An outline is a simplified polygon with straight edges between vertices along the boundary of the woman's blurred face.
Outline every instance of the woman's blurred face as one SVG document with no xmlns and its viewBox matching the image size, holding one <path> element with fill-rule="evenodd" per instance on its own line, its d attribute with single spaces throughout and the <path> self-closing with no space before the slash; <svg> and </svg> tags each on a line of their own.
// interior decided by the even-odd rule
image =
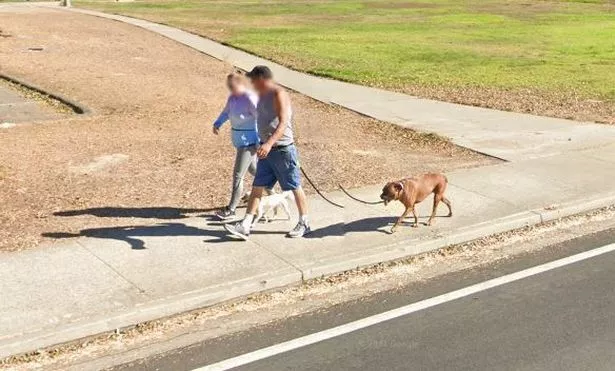
<svg viewBox="0 0 615 371">
<path fill-rule="evenodd" d="M 244 83 L 240 79 L 235 77 L 235 78 L 232 77 L 227 80 L 227 85 L 231 93 L 237 95 L 235 94 L 240 94 L 244 92 L 246 88 Z"/>
</svg>

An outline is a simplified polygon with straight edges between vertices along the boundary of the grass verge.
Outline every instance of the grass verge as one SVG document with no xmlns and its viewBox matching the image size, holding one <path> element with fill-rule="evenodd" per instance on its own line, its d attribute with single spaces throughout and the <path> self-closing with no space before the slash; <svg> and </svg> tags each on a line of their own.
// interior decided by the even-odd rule
<svg viewBox="0 0 615 371">
<path fill-rule="evenodd" d="M 610 123 L 615 123 L 615 6 L 614 1 L 584 0 L 555 1 L 489 0 L 478 2 L 446 0 L 383 1 L 322 0 L 317 2 L 301 0 L 277 1 L 238 0 L 234 2 L 202 0 L 151 0 L 122 3 L 78 0 L 79 6 L 138 17 L 177 26 L 268 58 L 298 70 L 342 80 L 406 92 L 432 98 L 501 109 Z"/>
</svg>

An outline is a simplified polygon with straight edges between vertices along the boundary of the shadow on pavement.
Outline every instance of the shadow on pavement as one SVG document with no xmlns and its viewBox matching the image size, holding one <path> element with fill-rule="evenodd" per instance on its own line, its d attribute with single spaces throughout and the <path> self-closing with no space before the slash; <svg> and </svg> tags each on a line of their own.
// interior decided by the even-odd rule
<svg viewBox="0 0 615 371">
<path fill-rule="evenodd" d="M 150 226 L 126 226 L 85 229 L 77 233 L 55 232 L 42 233 L 42 236 L 55 239 L 82 237 L 88 237 L 117 240 L 127 242 L 135 250 L 140 250 L 145 249 L 145 242 L 138 237 L 168 237 L 193 236 L 214 237 L 216 242 L 220 242 L 233 241 L 225 230 L 207 230 L 190 226 L 180 223 L 164 223 Z"/>
<path fill-rule="evenodd" d="M 150 207 L 136 208 L 114 207 L 102 207 L 98 208 L 91 208 L 79 210 L 70 210 L 55 212 L 54 215 L 65 217 L 85 215 L 92 215 L 97 217 L 134 218 L 174 219 L 180 219 L 189 217 L 187 214 L 210 212 L 218 209 L 217 208 L 203 209 L 199 209 L 167 207 Z"/>
<path fill-rule="evenodd" d="M 397 218 L 393 216 L 389 217 L 374 217 L 362 219 L 347 223 L 339 223 L 313 230 L 310 234 L 304 237 L 310 239 L 327 237 L 332 236 L 343 236 L 347 233 L 352 232 L 370 232 L 379 231 L 385 233 L 389 232 L 382 230 L 382 228 L 392 224 Z"/>
<path fill-rule="evenodd" d="M 313 230 L 310 234 L 304 237 L 309 239 L 322 238 L 332 236 L 343 236 L 347 233 L 352 232 L 373 232 L 377 231 L 386 234 L 390 234 L 390 230 L 388 227 L 392 226 L 399 216 L 388 216 L 386 217 L 376 217 L 366 218 L 347 223 L 339 223 Z M 414 225 L 414 221 L 413 216 L 405 219 L 400 228 Z M 418 224 L 426 225 L 427 216 L 419 216 L 419 220 L 424 220 Z M 436 216 L 436 218 L 443 218 L 447 216 Z"/>
<path fill-rule="evenodd" d="M 148 226 L 124 226 L 83 229 L 79 233 L 57 232 L 47 232 L 42 234 L 43 237 L 58 239 L 82 237 L 87 237 L 123 241 L 129 244 L 133 250 L 142 250 L 146 248 L 145 243 L 140 237 L 165 237 L 198 236 L 206 237 L 202 242 L 207 243 L 218 243 L 238 240 L 229 235 L 225 230 L 219 227 L 225 223 L 221 222 L 216 224 L 215 229 L 206 229 L 189 226 L 182 223 L 165 223 Z M 317 229 L 305 237 L 311 239 L 333 236 L 343 236 L 349 232 L 370 232 L 379 230 L 386 234 L 381 228 L 391 224 L 395 221 L 396 217 L 373 217 L 346 223 L 339 223 Z M 251 234 L 273 235 L 278 234 L 286 234 L 288 231 L 262 231 L 257 228 Z"/>
</svg>

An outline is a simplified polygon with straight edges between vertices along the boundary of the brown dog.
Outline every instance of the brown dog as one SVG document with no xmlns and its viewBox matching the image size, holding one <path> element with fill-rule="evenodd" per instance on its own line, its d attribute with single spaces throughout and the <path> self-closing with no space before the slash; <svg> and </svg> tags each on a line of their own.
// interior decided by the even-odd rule
<svg viewBox="0 0 615 371">
<path fill-rule="evenodd" d="M 398 219 L 391 229 L 391 233 L 395 232 L 399 224 L 412 212 L 414 217 L 415 222 L 414 227 L 418 227 L 418 218 L 415 209 L 415 204 L 422 202 L 428 196 L 433 193 L 434 199 L 432 214 L 428 220 L 427 225 L 431 225 L 440 201 L 446 204 L 449 210 L 448 217 L 452 216 L 451 202 L 443 196 L 448 184 L 448 179 L 442 174 L 432 173 L 425 174 L 388 183 L 384 186 L 380 198 L 384 201 L 385 207 L 390 201 L 399 200 L 406 208 L 404 212 Z"/>
</svg>

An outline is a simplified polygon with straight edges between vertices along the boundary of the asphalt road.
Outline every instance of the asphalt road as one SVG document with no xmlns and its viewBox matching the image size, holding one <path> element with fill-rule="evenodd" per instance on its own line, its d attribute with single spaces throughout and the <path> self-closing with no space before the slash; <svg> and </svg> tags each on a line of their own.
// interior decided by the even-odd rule
<svg viewBox="0 0 615 371">
<path fill-rule="evenodd" d="M 615 251 L 490 289 L 353 332 L 247 364 L 237 370 L 530 370 L 613 370 L 615 364 Z M 201 343 L 116 368 L 116 370 L 191 370 L 272 345 L 380 313 L 518 271 L 615 242 L 615 229 L 583 237 L 547 248 L 537 254 L 527 255 L 504 263 L 452 274 L 430 281 L 375 295 L 362 300 L 335 306 L 324 311 L 296 317 L 242 333 Z"/>
</svg>

